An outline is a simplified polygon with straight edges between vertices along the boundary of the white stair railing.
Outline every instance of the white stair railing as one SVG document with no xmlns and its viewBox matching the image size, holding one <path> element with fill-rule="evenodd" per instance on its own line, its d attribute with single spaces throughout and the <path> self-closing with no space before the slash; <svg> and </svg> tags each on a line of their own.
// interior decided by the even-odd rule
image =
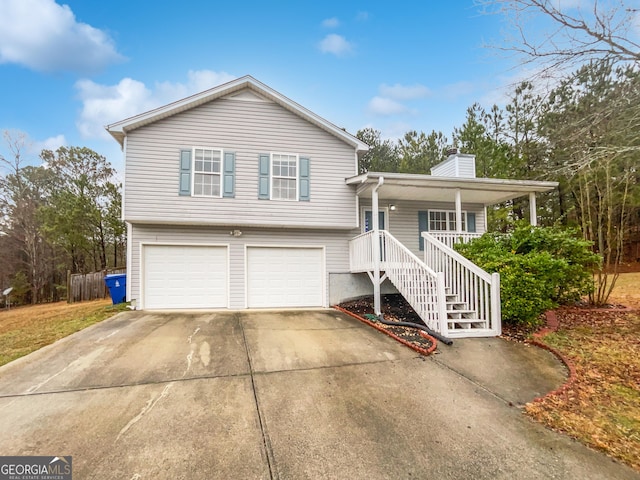
<svg viewBox="0 0 640 480">
<path fill-rule="evenodd" d="M 475 312 L 475 321 L 472 328 L 466 326 L 464 321 L 455 322 L 450 319 L 447 330 L 450 336 L 478 336 L 501 335 L 500 292 L 500 279 L 498 273 L 490 274 L 460 254 L 428 232 L 423 232 L 424 244 L 424 263 L 437 272 L 442 272 L 444 276 L 447 294 L 455 295 L 459 301 L 467 305 L 469 309 Z M 478 328 L 479 324 L 484 326 Z"/>
<path fill-rule="evenodd" d="M 349 244 L 350 256 L 350 269 L 352 273 L 372 271 L 374 268 L 373 262 L 372 241 L 373 231 L 369 231 L 358 236 L 350 240 Z"/>
<path fill-rule="evenodd" d="M 390 280 L 429 328 L 446 336 L 447 332 L 446 297 L 444 275 L 437 273 L 429 267 L 386 230 L 380 231 L 382 250 L 382 268 Z"/>
<path fill-rule="evenodd" d="M 380 268 L 430 329 L 446 335 L 447 316 L 446 311 L 446 299 L 444 275 L 436 273 L 387 231 L 379 230 L 380 244 Z M 350 241 L 350 267 L 352 272 L 370 272 L 374 269 L 372 249 L 375 232 L 370 231 L 356 237 Z"/>
<path fill-rule="evenodd" d="M 453 248 L 454 243 L 467 243 L 472 240 L 481 236 L 482 235 L 478 233 L 462 232 L 452 232 L 438 231 L 434 231 L 429 233 L 450 248 Z"/>
</svg>

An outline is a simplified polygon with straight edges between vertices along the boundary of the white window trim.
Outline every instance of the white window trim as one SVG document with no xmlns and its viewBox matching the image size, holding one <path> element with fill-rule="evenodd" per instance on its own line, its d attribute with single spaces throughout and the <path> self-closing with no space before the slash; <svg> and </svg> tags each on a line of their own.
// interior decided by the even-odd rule
<svg viewBox="0 0 640 480">
<path fill-rule="evenodd" d="M 298 202 L 300 196 L 299 187 L 300 165 L 299 156 L 298 154 L 281 152 L 270 152 L 269 171 L 269 196 L 270 200 L 278 201 L 291 202 Z M 296 192 L 295 199 L 291 199 L 275 198 L 273 196 L 274 189 L 273 188 L 273 182 L 274 178 L 273 171 L 273 163 L 274 155 L 290 156 L 295 157 L 296 161 L 296 171 L 295 184 Z M 292 179 L 294 177 L 285 177 L 279 176 L 278 178 Z"/>
<path fill-rule="evenodd" d="M 191 196 L 202 198 L 222 198 L 223 190 L 223 186 L 222 182 L 224 166 L 224 150 L 220 148 L 200 146 L 193 146 L 191 155 L 192 159 L 191 164 Z M 216 173 L 212 172 L 196 172 L 195 166 L 196 158 L 195 152 L 199 149 L 202 150 L 207 150 L 220 152 L 220 172 Z M 218 175 L 219 179 L 218 186 L 219 184 L 219 195 L 211 195 L 195 194 L 195 178 L 196 174 L 214 175 Z"/>
<path fill-rule="evenodd" d="M 364 207 L 361 207 L 361 232 L 365 234 L 366 222 L 366 212 L 373 212 L 372 207 L 368 206 Z M 390 220 L 389 211 L 388 207 L 380 207 L 379 210 L 384 212 L 385 220 L 386 224 L 385 226 L 385 230 L 390 231 Z"/>
<path fill-rule="evenodd" d="M 449 229 L 449 215 L 453 214 L 455 219 L 456 210 L 432 209 L 427 210 L 427 227 L 429 232 L 456 232 L 456 230 Z M 431 230 L 430 217 L 431 212 L 447 213 L 447 230 Z M 468 232 L 468 226 L 467 211 L 463 210 L 461 213 L 463 218 L 464 228 L 463 232 Z"/>
</svg>

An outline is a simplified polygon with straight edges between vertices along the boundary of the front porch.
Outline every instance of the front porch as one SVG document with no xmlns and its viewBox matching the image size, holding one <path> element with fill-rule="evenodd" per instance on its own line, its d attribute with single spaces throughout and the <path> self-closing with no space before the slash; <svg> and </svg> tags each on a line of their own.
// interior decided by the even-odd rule
<svg viewBox="0 0 640 480">
<path fill-rule="evenodd" d="M 401 293 L 429 328 L 442 335 L 453 338 L 497 336 L 501 334 L 500 299 L 500 280 L 498 274 L 490 274 L 465 258 L 453 249 L 454 243 L 470 241 L 486 232 L 486 210 L 488 206 L 523 196 L 529 196 L 531 225 L 537 225 L 536 193 L 550 191 L 558 185 L 554 182 L 545 182 L 493 179 L 479 179 L 474 176 L 443 176 L 369 172 L 349 179 L 345 183 L 355 186 L 360 205 L 360 219 L 363 233 L 350 240 L 350 272 L 355 273 L 367 273 L 373 287 L 375 314 L 380 315 L 380 285 L 387 279 Z M 472 156 L 460 156 L 463 161 L 473 160 Z M 454 163 L 459 160 L 457 155 L 450 160 Z"/>
</svg>

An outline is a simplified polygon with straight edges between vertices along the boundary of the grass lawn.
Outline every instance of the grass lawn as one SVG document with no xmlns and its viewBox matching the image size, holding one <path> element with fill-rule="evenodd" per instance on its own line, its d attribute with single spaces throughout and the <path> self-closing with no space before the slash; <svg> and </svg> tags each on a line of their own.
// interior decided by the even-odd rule
<svg viewBox="0 0 640 480">
<path fill-rule="evenodd" d="M 0 310 L 0 366 L 34 351 L 73 333 L 112 316 L 121 311 L 125 310 L 125 303 L 113 306 L 110 299 L 70 304 L 61 302 L 31 306 L 23 306 L 6 310 Z"/>
<path fill-rule="evenodd" d="M 557 311 L 559 323 L 559 330 L 544 337 L 543 342 L 559 351 L 576 365 L 576 382 L 562 394 L 549 396 L 541 401 L 527 405 L 527 413 L 552 429 L 566 433 L 584 443 L 626 463 L 636 470 L 640 470 L 640 309 L 634 312 L 612 311 L 596 311 L 561 309 Z M 640 273 L 626 273 L 621 275 L 619 283 L 610 301 L 636 307 L 640 306 Z"/>
</svg>

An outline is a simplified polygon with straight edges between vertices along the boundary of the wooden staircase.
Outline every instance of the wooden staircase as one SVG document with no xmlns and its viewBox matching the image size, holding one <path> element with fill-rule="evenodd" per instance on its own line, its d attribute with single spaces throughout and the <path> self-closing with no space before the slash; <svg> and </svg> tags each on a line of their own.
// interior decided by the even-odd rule
<svg viewBox="0 0 640 480">
<path fill-rule="evenodd" d="M 449 330 L 488 328 L 488 320 L 479 319 L 476 310 L 470 309 L 468 304 L 460 300 L 458 294 L 454 294 L 447 292 L 446 297 L 447 326 Z"/>
<path fill-rule="evenodd" d="M 388 279 L 413 308 L 428 327 L 444 336 L 453 338 L 497 336 L 501 334 L 499 300 L 499 276 L 489 274 L 441 242 L 424 232 L 425 244 L 425 261 L 421 260 L 386 230 L 366 232 L 350 241 L 350 267 L 352 272 L 366 272 L 375 286 Z"/>
</svg>

